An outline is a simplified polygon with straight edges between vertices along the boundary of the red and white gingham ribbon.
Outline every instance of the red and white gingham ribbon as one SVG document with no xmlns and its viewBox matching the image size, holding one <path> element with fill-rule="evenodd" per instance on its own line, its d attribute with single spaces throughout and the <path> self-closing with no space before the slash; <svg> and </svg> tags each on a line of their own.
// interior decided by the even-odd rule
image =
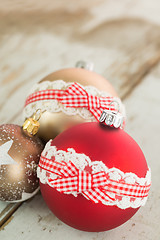
<svg viewBox="0 0 160 240">
<path fill-rule="evenodd" d="M 85 89 L 79 84 L 75 82 L 65 90 L 48 89 L 39 91 L 32 94 L 28 97 L 25 103 L 25 106 L 34 102 L 45 100 L 56 100 L 58 101 L 67 107 L 74 108 L 87 108 L 93 115 L 96 119 L 98 122 L 103 110 L 109 110 L 117 112 L 117 110 L 114 106 L 110 106 L 111 102 L 115 101 L 115 98 L 110 96 L 108 97 L 100 97 L 89 95 Z"/>
<path fill-rule="evenodd" d="M 42 155 L 39 164 L 40 168 L 45 170 L 50 173 L 53 173 L 57 175 L 57 179 L 48 178 L 48 183 L 50 186 L 63 193 L 81 193 L 87 198 L 91 200 L 95 203 L 102 202 L 100 203 L 109 202 L 114 202 L 117 200 L 111 197 L 110 197 L 109 193 L 114 193 L 114 194 L 122 197 L 127 196 L 131 198 L 147 198 L 150 188 L 150 184 L 146 185 L 146 184 L 142 185 L 136 184 L 138 183 L 133 184 L 129 184 L 122 181 L 117 181 L 110 179 L 108 175 L 103 171 L 93 174 L 87 173 L 89 172 L 79 170 L 70 160 L 68 163 L 64 162 L 64 161 L 60 163 L 47 158 Z"/>
</svg>

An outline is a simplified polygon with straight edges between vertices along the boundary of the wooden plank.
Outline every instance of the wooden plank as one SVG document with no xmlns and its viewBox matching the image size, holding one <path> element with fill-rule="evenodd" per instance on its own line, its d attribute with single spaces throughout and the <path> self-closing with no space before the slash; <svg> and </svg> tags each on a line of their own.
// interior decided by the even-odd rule
<svg viewBox="0 0 160 240">
<path fill-rule="evenodd" d="M 41 195 L 36 196 L 32 201 L 23 204 L 13 215 L 13 219 L 4 229 L 1 234 L 4 239 L 12 237 L 16 237 L 18 239 L 28 239 L 28 237 L 38 239 L 40 235 L 42 240 L 53 237 L 57 239 L 89 239 L 87 240 L 96 239 L 108 239 L 112 240 L 117 239 L 125 239 L 130 240 L 134 239 L 143 240 L 158 240 L 160 233 L 159 225 L 160 219 L 160 209 L 159 204 L 160 192 L 156 190 L 160 187 L 159 179 L 160 163 L 158 159 L 159 145 L 159 137 L 157 133 L 160 131 L 159 118 L 159 114 L 157 110 L 159 106 L 160 97 L 159 93 L 160 85 L 159 76 L 160 78 L 160 64 L 159 67 L 145 79 L 125 101 L 128 112 L 128 124 L 127 131 L 135 138 L 142 148 L 145 154 L 152 171 L 152 189 L 146 206 L 141 208 L 137 214 L 125 224 L 118 228 L 108 232 L 98 233 L 89 233 L 78 231 L 67 226 L 57 219 L 49 210 L 42 199 Z"/>
<path fill-rule="evenodd" d="M 0 230 L 2 230 L 5 226 L 7 222 L 7 224 L 12 220 L 12 216 L 15 211 L 20 207 L 22 203 L 11 203 L 9 204 L 5 203 L 0 205 L 1 209 L 3 206 L 3 210 L 0 213 Z"/>
<path fill-rule="evenodd" d="M 0 201 L 0 214 L 3 210 L 4 209 L 7 207 L 8 203 Z M 0 216 L 2 217 L 1 214 Z"/>
<path fill-rule="evenodd" d="M 50 72 L 62 67 L 72 67 L 78 59 L 93 60 L 96 64 L 95 70 L 111 80 L 118 92 L 120 96 L 124 99 L 129 96 L 135 87 L 137 87 L 152 68 L 157 65 L 160 56 L 159 45 L 160 38 L 159 33 L 160 27 L 154 23 L 160 23 L 159 12 L 159 5 L 158 1 L 142 1 L 132 1 L 122 0 L 117 3 L 117 1 L 94 1 L 90 2 L 82 1 L 78 4 L 73 1 L 64 9 L 64 1 L 58 2 L 53 4 L 48 0 L 48 7 L 41 1 L 37 6 L 35 2 L 32 2 L 32 9 L 29 0 L 26 7 L 17 5 L 9 11 L 10 5 L 5 1 L 0 8 L 0 23 L 1 35 L 0 40 L 1 44 L 0 55 L 1 63 L 0 70 L 0 113 L 0 123 L 11 122 L 21 124 L 21 112 L 26 95 L 32 84 L 37 81 Z M 6 203 L 0 202 L 0 210 L 10 209 L 12 215 L 12 207 L 8 208 Z M 152 2 L 152 15 L 150 8 Z M 6 213 L 3 218 L 6 219 Z"/>
<path fill-rule="evenodd" d="M 77 16 L 81 16 L 78 13 L 89 15 L 89 13 L 93 16 L 92 21 L 87 22 L 83 27 L 88 29 L 88 25 L 90 26 L 96 20 L 97 23 L 102 22 L 106 19 L 110 19 L 118 17 L 122 17 L 125 15 L 130 16 L 136 18 L 141 18 L 146 19 L 153 22 L 158 23 L 160 22 L 159 7 L 159 1 L 155 0 L 140 0 L 142 1 L 137 0 L 131 1 L 133 0 L 119 0 L 117 3 L 117 0 L 105 1 L 107 0 L 94 0 L 90 1 L 82 0 L 78 3 L 73 0 L 64 0 L 58 1 L 46 0 L 45 2 L 42 0 L 36 1 L 38 0 L 29 0 L 25 2 L 21 3 L 17 0 L 14 1 L 14 4 L 11 4 L 10 0 L 6 0 L 5 2 L 0 1 L 0 10 L 4 15 L 8 14 L 9 16 L 15 13 L 15 21 L 17 21 L 17 13 L 22 13 L 22 15 L 32 13 L 36 15 L 35 18 L 39 13 L 39 18 L 42 18 L 41 14 L 46 13 L 46 16 L 53 12 L 53 15 L 59 16 L 59 22 L 64 16 L 60 13 L 64 13 L 66 12 L 71 13 L 76 12 Z"/>
<path fill-rule="evenodd" d="M 32 84 L 40 79 L 48 73 L 65 66 L 65 67 L 74 66 L 75 62 L 80 59 L 93 60 L 96 64 L 95 70 L 102 73 L 105 76 L 112 82 L 121 97 L 128 95 L 133 88 L 138 84 L 149 71 L 153 67 L 158 63 L 160 56 L 159 46 L 160 32 L 158 27 L 143 21 L 141 23 L 136 21 L 119 20 L 119 21 L 105 23 L 104 25 L 100 25 L 86 34 L 80 32 L 78 35 L 79 41 L 75 37 L 73 45 L 69 45 L 68 40 L 64 39 L 64 35 L 60 36 L 54 36 L 49 32 L 43 35 L 43 28 L 40 33 L 36 33 L 26 38 L 22 28 L 19 28 L 17 33 L 13 34 L 12 39 L 9 38 L 4 44 L 4 50 L 3 64 L 1 67 L 1 84 L 0 93 L 2 97 L 0 103 L 0 109 L 2 113 L 0 121 L 2 122 L 9 122 L 14 116 L 18 114 L 24 103 L 25 97 Z M 5 53 L 8 52 L 8 46 L 14 46 L 9 50 L 14 53 L 14 58 L 8 58 Z M 133 26 L 136 30 L 137 34 L 133 37 L 132 30 Z M 123 35 L 125 34 L 127 41 L 124 47 Z M 13 111 L 14 107 L 12 104 L 20 106 Z M 33 44 L 35 46 L 34 53 L 32 48 Z M 43 50 L 45 52 L 39 50 L 40 45 Z M 97 41 L 97 36 L 99 36 L 100 42 Z M 94 50 L 95 46 L 97 50 L 95 55 Z M 30 49 L 26 54 L 26 48 Z M 153 33 L 157 32 L 156 38 Z M 103 37 L 105 31 L 105 39 Z M 147 43 L 151 40 L 151 44 Z M 77 60 L 77 52 L 79 56 Z M 29 31 L 34 31 L 34 28 Z M 17 45 L 12 43 L 17 42 Z M 8 68 L 4 66 L 9 66 Z"/>
</svg>

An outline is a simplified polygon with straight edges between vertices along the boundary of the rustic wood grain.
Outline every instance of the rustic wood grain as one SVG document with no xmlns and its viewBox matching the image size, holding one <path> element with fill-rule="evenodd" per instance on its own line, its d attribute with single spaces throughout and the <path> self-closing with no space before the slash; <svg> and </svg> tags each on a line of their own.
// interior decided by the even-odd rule
<svg viewBox="0 0 160 240">
<path fill-rule="evenodd" d="M 72 0 L 64 1 L 53 1 L 49 0 L 43 1 L 30 0 L 24 3 L 17 1 L 12 2 L 8 1 L 0 1 L 0 59 L 1 63 L 0 68 L 0 124 L 5 123 L 12 123 L 22 124 L 21 114 L 27 93 L 33 84 L 49 73 L 60 68 L 74 66 L 76 61 L 81 59 L 95 62 L 95 71 L 103 75 L 110 80 L 122 99 L 125 100 L 128 114 L 128 126 L 127 130 L 141 145 L 149 159 L 154 159 L 151 163 L 154 173 L 153 197 L 139 215 L 138 214 L 123 227 L 113 232 L 98 234 L 83 234 L 67 227 L 56 219 L 47 209 L 42 199 L 39 195 L 34 199 L 24 204 L 16 211 L 17 205 L 7 205 L 6 203 L 0 202 L 1 219 L 3 227 L 2 235 L 7 239 L 9 231 L 11 235 L 15 228 L 19 233 L 19 239 L 27 239 L 28 233 L 35 237 L 37 231 L 41 231 L 44 238 L 49 237 L 54 233 L 54 236 L 62 239 L 60 231 L 66 236 L 78 239 L 83 236 L 83 239 L 104 239 L 102 238 L 116 239 L 116 236 L 122 236 L 118 239 L 125 239 L 130 240 L 133 236 L 137 239 L 149 239 L 158 240 L 159 232 L 157 224 L 159 220 L 160 213 L 154 210 L 152 205 L 155 200 L 155 205 L 159 210 L 158 203 L 159 195 L 155 190 L 158 185 L 158 177 L 159 167 L 157 158 L 158 154 L 158 136 L 152 132 L 158 132 L 159 126 L 157 119 L 152 126 L 153 117 L 159 118 L 158 106 L 159 96 L 158 90 L 159 86 L 157 82 L 160 76 L 160 72 L 158 64 L 160 59 L 160 15 L 159 13 L 160 5 L 159 1 L 153 0 L 143 1 L 121 0 L 117 2 L 116 0 L 107 0 L 80 1 L 77 5 L 77 2 Z M 20 229 L 17 224 L 20 224 L 23 218 L 27 218 L 26 229 L 23 223 Z M 37 215 L 41 204 L 45 207 L 40 216 Z M 30 222 L 32 215 L 36 223 Z M 149 79 L 144 77 L 149 75 Z M 152 72 L 153 68 L 157 69 Z M 140 125 L 141 133 L 139 130 Z"/>
<path fill-rule="evenodd" d="M 13 216 L 12 216 L 15 211 L 20 207 L 22 203 L 9 203 L 11 204 L 7 204 L 5 208 L 1 211 L 0 216 L 0 232 L 13 218 Z"/>
</svg>

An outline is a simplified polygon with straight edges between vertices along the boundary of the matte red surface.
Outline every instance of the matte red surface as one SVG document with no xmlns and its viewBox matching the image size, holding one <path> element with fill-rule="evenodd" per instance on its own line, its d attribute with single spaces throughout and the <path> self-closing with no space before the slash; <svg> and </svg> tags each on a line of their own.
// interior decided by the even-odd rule
<svg viewBox="0 0 160 240">
<path fill-rule="evenodd" d="M 148 167 L 144 156 L 139 146 L 127 133 L 120 129 L 116 129 L 105 126 L 98 123 L 83 123 L 67 130 L 58 136 L 52 141 L 52 145 L 55 145 L 58 149 L 65 150 L 68 148 L 74 148 L 77 153 L 83 153 L 90 157 L 92 161 L 102 160 L 109 168 L 115 167 L 124 172 L 132 172 L 141 177 L 145 177 Z M 97 232 L 112 229 L 124 223 L 134 215 L 138 209 L 130 208 L 123 210 L 115 206 L 107 206 L 100 203 L 96 204 L 79 194 L 78 197 L 76 197 L 59 192 L 48 185 L 40 183 L 41 191 L 45 201 L 53 213 L 61 220 L 65 223 L 75 228 L 80 230 Z"/>
</svg>

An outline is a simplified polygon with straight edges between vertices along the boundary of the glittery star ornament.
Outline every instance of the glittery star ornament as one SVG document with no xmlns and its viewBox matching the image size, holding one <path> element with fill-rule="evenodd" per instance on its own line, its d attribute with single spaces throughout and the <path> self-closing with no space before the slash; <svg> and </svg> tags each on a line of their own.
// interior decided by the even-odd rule
<svg viewBox="0 0 160 240">
<path fill-rule="evenodd" d="M 13 164 L 17 164 L 10 156 L 8 153 L 8 152 L 10 149 L 12 145 L 13 141 L 14 140 L 11 140 L 7 142 L 0 146 L 0 165 L 6 165 Z"/>
<path fill-rule="evenodd" d="M 0 200 L 11 202 L 18 202 L 23 201 L 35 195 L 39 188 L 38 180 L 36 176 L 36 171 L 41 152 L 43 149 L 43 145 L 40 140 L 36 137 L 30 137 L 26 135 L 20 126 L 12 124 L 5 124 L 0 126 Z"/>
</svg>

